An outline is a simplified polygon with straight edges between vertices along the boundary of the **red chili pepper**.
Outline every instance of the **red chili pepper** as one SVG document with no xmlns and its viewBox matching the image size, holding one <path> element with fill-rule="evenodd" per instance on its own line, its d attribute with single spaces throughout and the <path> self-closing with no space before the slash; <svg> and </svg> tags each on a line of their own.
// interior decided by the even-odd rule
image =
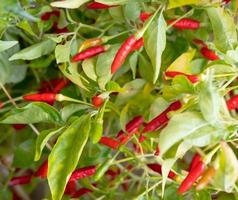
<svg viewBox="0 0 238 200">
<path fill-rule="evenodd" d="M 58 93 L 70 83 L 71 82 L 67 79 L 62 79 L 55 87 L 53 90 L 53 93 Z"/>
<path fill-rule="evenodd" d="M 238 108 L 238 95 L 236 95 L 231 98 L 226 102 L 228 110 L 233 110 Z"/>
<path fill-rule="evenodd" d="M 93 191 L 87 188 L 81 188 L 75 192 L 72 196 L 72 198 L 78 198 L 88 193 L 94 192 Z"/>
<path fill-rule="evenodd" d="M 44 21 L 48 21 L 51 17 L 52 15 L 58 17 L 60 16 L 60 11 L 54 10 L 56 11 L 46 12 L 42 15 L 41 16 L 41 20 Z"/>
<path fill-rule="evenodd" d="M 32 179 L 32 176 L 31 175 L 28 175 L 24 176 L 14 177 L 10 180 L 9 185 L 9 186 L 22 185 L 30 183 Z"/>
<path fill-rule="evenodd" d="M 100 141 L 99 142 L 99 143 L 109 147 L 113 149 L 117 149 L 119 147 L 120 143 L 116 140 L 112 138 L 106 137 L 101 137 Z"/>
<path fill-rule="evenodd" d="M 134 133 L 138 131 L 138 129 L 144 122 L 144 118 L 141 116 L 137 116 L 135 117 L 130 121 L 126 124 L 126 128 L 125 128 L 127 132 L 128 133 L 124 133 L 122 130 L 118 132 L 117 136 L 115 137 L 120 140 L 120 144 L 124 144 L 132 137 Z"/>
<path fill-rule="evenodd" d="M 193 41 L 194 43 L 203 47 L 207 47 L 206 43 L 203 43 L 205 42 L 199 39 L 193 39 Z"/>
<path fill-rule="evenodd" d="M 42 81 L 40 85 L 40 88 L 38 90 L 39 93 L 48 93 L 53 92 L 54 87 L 62 81 L 62 79 L 58 79 L 59 78 L 55 79 L 52 79 L 48 81 Z"/>
<path fill-rule="evenodd" d="M 55 101 L 57 96 L 55 93 L 46 93 L 42 94 L 36 93 L 37 94 L 24 95 L 23 98 L 25 101 L 38 101 L 50 103 Z"/>
<path fill-rule="evenodd" d="M 162 169 L 161 165 L 156 163 L 151 163 L 153 164 L 147 164 L 147 166 L 155 172 L 160 173 L 158 174 L 162 174 Z M 177 176 L 176 175 L 174 172 L 170 171 L 168 175 L 168 177 L 171 179 L 173 179 Z"/>
<path fill-rule="evenodd" d="M 141 143 L 146 140 L 146 138 L 142 133 L 139 138 L 139 142 Z"/>
<path fill-rule="evenodd" d="M 72 58 L 72 62 L 78 62 L 84 60 L 88 58 L 90 58 L 106 51 L 107 49 L 103 46 L 95 46 L 97 47 L 92 47 L 84 51 L 77 54 Z"/>
<path fill-rule="evenodd" d="M 218 60 L 219 58 L 215 53 L 215 52 L 209 49 L 207 48 L 209 47 L 205 47 L 201 48 L 200 52 L 203 56 L 209 60 L 215 61 L 213 60 Z"/>
<path fill-rule="evenodd" d="M 190 29 L 194 30 L 199 28 L 200 27 L 200 23 L 199 21 L 187 18 L 184 18 L 178 21 L 172 26 L 179 29 Z M 176 21 L 176 19 L 171 19 L 173 20 L 168 20 L 167 22 L 168 24 L 172 24 L 175 20 Z"/>
<path fill-rule="evenodd" d="M 76 186 L 76 181 L 71 181 L 67 183 L 64 194 L 72 196 L 76 193 L 76 188 L 77 184 Z"/>
<path fill-rule="evenodd" d="M 87 167 L 81 168 L 76 170 L 72 173 L 70 179 L 69 177 L 69 181 L 73 181 L 87 177 L 94 175 L 96 172 L 96 167 L 94 166 L 89 166 Z"/>
<path fill-rule="evenodd" d="M 92 104 L 97 108 L 98 108 L 103 104 L 104 100 L 104 99 L 98 96 L 93 96 L 92 99 Z"/>
<path fill-rule="evenodd" d="M 152 15 L 154 14 L 147 12 L 141 12 L 140 16 L 140 20 L 143 22 L 144 22 Z"/>
<path fill-rule="evenodd" d="M 12 127 L 16 130 L 20 130 L 24 129 L 27 125 L 23 124 L 13 124 Z"/>
<path fill-rule="evenodd" d="M 227 4 L 232 0 L 223 0 L 224 3 Z"/>
<path fill-rule="evenodd" d="M 88 4 L 87 3 L 87 8 L 90 9 L 94 9 L 92 10 L 97 9 L 107 9 L 113 7 L 115 7 L 115 5 L 112 6 L 100 3 L 96 2 L 92 2 Z"/>
<path fill-rule="evenodd" d="M 201 160 L 202 162 L 202 156 L 201 158 L 200 154 L 196 153 L 193 157 L 189 167 L 189 171 L 191 171 Z"/>
<path fill-rule="evenodd" d="M 145 125 L 143 130 L 142 133 L 154 131 L 156 130 L 163 125 L 165 125 L 168 121 L 169 120 L 168 115 L 167 117 L 168 112 L 173 111 L 175 111 L 181 108 L 182 104 L 181 105 L 180 101 L 175 101 L 177 102 L 172 103 L 168 108 L 159 115 L 153 119 L 148 123 Z"/>
<path fill-rule="evenodd" d="M 131 35 L 122 45 L 118 51 L 115 57 L 111 66 L 111 72 L 112 74 L 116 72 L 121 66 L 125 61 L 128 55 L 132 50 L 134 45 L 136 44 L 137 40 L 135 36 L 136 35 Z"/>
<path fill-rule="evenodd" d="M 43 179 L 47 177 L 48 169 L 48 160 L 44 161 L 43 163 L 37 170 L 34 174 L 34 176 L 38 177 Z"/>
<path fill-rule="evenodd" d="M 57 22 L 54 22 L 53 24 L 53 28 L 54 30 L 57 34 L 64 33 L 68 32 L 69 31 L 67 27 L 61 28 L 59 28 Z"/>
<path fill-rule="evenodd" d="M 197 180 L 202 174 L 204 171 L 206 167 L 206 165 L 203 161 L 199 161 L 201 162 L 198 162 L 196 166 L 191 170 L 181 184 L 178 190 L 178 194 L 181 194 L 189 190 Z"/>
<path fill-rule="evenodd" d="M 133 47 L 131 51 L 132 52 L 138 50 L 142 47 L 144 46 L 144 40 L 145 39 L 141 38 L 138 40 L 137 41 Z"/>
<path fill-rule="evenodd" d="M 119 168 L 115 171 L 111 169 L 107 170 L 108 171 L 104 174 L 111 176 L 111 180 L 115 179 L 115 177 L 119 175 L 121 172 Z"/>
<path fill-rule="evenodd" d="M 2 102 L 0 102 L 0 108 L 1 110 L 4 106 L 4 103 Z"/>
<path fill-rule="evenodd" d="M 166 74 L 165 75 L 168 77 L 174 78 L 175 77 L 179 75 L 183 75 L 187 77 L 192 83 L 195 83 L 199 81 L 199 77 L 196 75 L 189 75 L 181 72 L 173 71 L 168 71 L 164 73 Z"/>
</svg>

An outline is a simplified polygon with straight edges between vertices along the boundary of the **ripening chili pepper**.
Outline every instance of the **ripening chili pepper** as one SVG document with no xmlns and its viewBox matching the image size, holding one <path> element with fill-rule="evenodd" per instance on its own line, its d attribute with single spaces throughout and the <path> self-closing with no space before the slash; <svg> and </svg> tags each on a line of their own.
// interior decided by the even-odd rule
<svg viewBox="0 0 238 200">
<path fill-rule="evenodd" d="M 78 52 L 80 52 L 91 47 L 99 46 L 100 45 L 104 43 L 104 42 L 103 38 L 91 38 L 93 39 L 89 39 L 83 42 L 80 46 L 78 50 Z"/>
<path fill-rule="evenodd" d="M 84 51 L 77 54 L 72 58 L 72 62 L 78 62 L 84 60 L 88 58 L 90 58 L 104 52 L 108 49 L 108 47 L 102 46 L 95 46 L 97 47 L 92 47 Z"/>
<path fill-rule="evenodd" d="M 73 181 L 87 177 L 94 175 L 96 172 L 96 167 L 94 166 L 87 166 L 89 167 L 79 168 L 81 169 L 76 169 L 71 175 L 69 179 L 69 181 Z"/>
<path fill-rule="evenodd" d="M 195 83 L 199 81 L 199 77 L 196 75 L 189 75 L 181 72 L 173 71 L 168 71 L 164 73 L 166 74 L 165 75 L 168 77 L 174 78 L 175 77 L 179 75 L 183 75 L 187 77 L 192 83 Z"/>
<path fill-rule="evenodd" d="M 161 165 L 156 163 L 151 163 L 153 164 L 147 164 L 148 167 L 155 172 L 156 172 L 162 175 L 162 169 Z M 168 175 L 168 176 L 170 179 L 174 179 L 176 176 L 176 174 L 174 172 L 170 171 Z"/>
<path fill-rule="evenodd" d="M 139 49 L 144 46 L 144 40 L 145 39 L 141 38 L 138 40 L 137 41 L 133 47 L 132 48 L 131 52 L 135 51 Z"/>
<path fill-rule="evenodd" d="M 146 140 L 146 138 L 142 133 L 139 138 L 139 142 L 141 143 Z"/>
<path fill-rule="evenodd" d="M 99 143 L 109 147 L 113 149 L 117 149 L 119 147 L 120 143 L 116 140 L 112 138 L 106 137 L 101 137 L 100 141 L 99 142 Z"/>
<path fill-rule="evenodd" d="M 23 98 L 25 101 L 35 101 L 48 102 L 50 103 L 55 101 L 57 98 L 57 94 L 53 93 L 45 93 L 41 94 L 38 93 L 34 94 L 24 95 Z"/>
<path fill-rule="evenodd" d="M 93 191 L 87 188 L 82 188 L 78 189 L 71 197 L 74 198 L 78 198 L 88 193 L 94 192 Z"/>
<path fill-rule="evenodd" d="M 215 53 L 215 52 L 211 50 L 207 47 L 202 47 L 204 48 L 201 48 L 200 52 L 203 56 L 209 60 L 215 61 L 213 60 L 218 60 L 219 58 Z"/>
<path fill-rule="evenodd" d="M 24 128 L 28 125 L 22 124 L 13 124 L 12 127 L 16 130 L 18 131 L 19 130 L 25 129 Z"/>
<path fill-rule="evenodd" d="M 180 29 L 190 29 L 194 30 L 200 28 L 200 23 L 199 21 L 187 18 L 184 18 L 178 21 L 174 24 L 173 23 L 173 27 Z M 176 22 L 176 19 L 171 19 L 173 20 L 168 20 L 167 22 L 168 24 L 172 24 L 175 20 Z"/>
<path fill-rule="evenodd" d="M 141 12 L 140 15 L 140 17 L 139 17 L 142 22 L 145 22 L 152 14 L 153 13 L 145 12 Z"/>
<path fill-rule="evenodd" d="M 228 100 L 227 101 L 226 103 L 227 105 L 228 110 L 233 110 L 238 108 L 238 95 L 236 95 L 234 96 Z"/>
<path fill-rule="evenodd" d="M 178 190 L 178 194 L 181 194 L 189 190 L 197 180 L 202 174 L 204 172 L 206 165 L 203 161 L 199 161 L 195 167 L 190 171 L 186 177 L 182 182 Z"/>
<path fill-rule="evenodd" d="M 40 166 L 34 174 L 34 176 L 38 177 L 43 179 L 47 177 L 48 169 L 48 160 L 45 160 L 42 164 L 41 166 L 40 164 Z"/>
<path fill-rule="evenodd" d="M 70 83 L 71 82 L 67 79 L 61 79 L 61 80 L 54 88 L 52 92 L 54 93 L 58 93 Z"/>
<path fill-rule="evenodd" d="M 159 156 L 160 152 L 160 149 L 158 143 L 156 146 L 156 150 L 154 154 L 155 156 Z"/>
<path fill-rule="evenodd" d="M 90 9 L 94 9 L 92 10 L 97 9 L 107 9 L 113 7 L 115 7 L 115 5 L 112 6 L 100 3 L 96 2 L 92 2 L 88 4 L 87 3 L 87 8 Z"/>
<path fill-rule="evenodd" d="M 232 0 L 223 0 L 224 3 L 227 4 Z"/>
<path fill-rule="evenodd" d="M 118 51 L 115 57 L 114 58 L 113 62 L 111 66 L 111 72 L 112 74 L 116 72 L 121 66 L 125 61 L 128 55 L 132 50 L 134 45 L 135 45 L 137 41 L 137 37 L 136 39 L 135 35 L 131 35 L 122 45 Z"/>
<path fill-rule="evenodd" d="M 24 176 L 14 177 L 10 180 L 9 185 L 9 186 L 22 185 L 30 183 L 32 179 L 32 176 L 31 175 L 28 175 Z"/>
<path fill-rule="evenodd" d="M 182 104 L 181 105 L 180 101 L 175 101 L 177 102 L 174 102 L 164 111 L 159 115 L 153 119 L 148 123 L 145 125 L 143 130 L 142 133 L 154 131 L 158 129 L 160 127 L 164 125 L 168 122 L 169 119 L 167 115 L 170 111 L 175 111 L 181 108 Z"/>
<path fill-rule="evenodd" d="M 98 108 L 104 103 L 104 99 L 99 96 L 93 96 L 92 99 L 92 104 L 97 108 Z"/>
<path fill-rule="evenodd" d="M 202 161 L 202 158 L 200 154 L 196 153 L 193 157 L 189 167 L 188 171 L 190 171 L 196 166 L 198 162 Z"/>
<path fill-rule="evenodd" d="M 212 166 L 208 168 L 202 176 L 198 183 L 196 187 L 196 190 L 201 190 L 205 188 L 211 181 L 212 179 L 215 175 L 216 171 L 214 167 Z"/>
<path fill-rule="evenodd" d="M 76 193 L 76 188 L 77 184 L 76 186 L 76 181 L 72 181 L 68 182 L 65 189 L 64 194 L 72 196 Z"/>
</svg>

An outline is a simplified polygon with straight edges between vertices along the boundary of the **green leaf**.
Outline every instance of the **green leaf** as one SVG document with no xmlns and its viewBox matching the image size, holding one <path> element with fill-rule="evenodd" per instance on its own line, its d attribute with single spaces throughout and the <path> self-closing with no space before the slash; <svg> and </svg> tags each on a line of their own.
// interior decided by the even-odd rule
<svg viewBox="0 0 238 200">
<path fill-rule="evenodd" d="M 129 61 L 130 67 L 132 71 L 133 77 L 134 80 L 136 77 L 136 70 L 138 59 L 138 54 L 136 53 L 134 53 L 130 56 Z"/>
<path fill-rule="evenodd" d="M 14 153 L 14 158 L 13 163 L 14 167 L 25 168 L 25 169 L 32 165 L 34 158 L 34 149 L 35 143 L 33 139 L 30 139 L 25 141 L 19 145 L 17 145 L 15 150 Z"/>
<path fill-rule="evenodd" d="M 51 137 L 59 132 L 65 128 L 63 127 L 61 127 L 61 128 L 45 130 L 40 133 L 40 135 L 38 135 L 36 142 L 35 152 L 35 156 L 34 160 L 37 161 L 40 159 L 42 151 L 44 148 L 46 144 Z"/>
<path fill-rule="evenodd" d="M 16 45 L 17 43 L 18 45 L 18 41 L 4 41 L 0 40 L 0 52 L 4 51 Z"/>
<path fill-rule="evenodd" d="M 10 61 L 15 60 L 21 59 L 26 60 L 32 60 L 41 57 L 41 56 L 50 54 L 55 48 L 56 43 L 49 39 L 48 39 L 33 45 L 22 50 L 15 54 L 11 57 L 9 59 Z"/>
<path fill-rule="evenodd" d="M 141 77 L 149 82 L 152 82 L 153 80 L 153 75 L 154 77 L 153 71 L 153 67 L 150 61 L 149 60 L 148 56 L 142 55 L 144 54 L 139 53 L 139 72 Z"/>
<path fill-rule="evenodd" d="M 39 102 L 35 102 L 27 105 L 21 108 L 17 108 L 13 109 L 3 116 L 0 121 L 0 124 L 24 124 L 35 123 L 44 122 L 50 123 L 54 123 L 58 124 L 63 122 L 60 115 L 55 108 L 45 103 Z"/>
<path fill-rule="evenodd" d="M 87 59 L 82 62 L 82 68 L 87 77 L 91 79 L 92 80 L 96 81 L 97 79 L 97 77 L 95 69 L 95 59 L 93 58 L 89 58 L 91 59 Z"/>
<path fill-rule="evenodd" d="M 215 41 L 215 45 L 221 52 L 225 52 L 234 48 L 234 47 L 237 43 L 237 36 L 236 27 L 232 17 L 224 8 L 218 7 L 210 7 L 206 9 L 212 25 L 214 36 Z"/>
<path fill-rule="evenodd" d="M 124 13 L 125 17 L 129 20 L 136 21 L 139 17 L 141 10 L 140 4 L 138 2 L 128 1 L 129 2 L 125 5 L 124 9 Z"/>
<path fill-rule="evenodd" d="M 18 27 L 22 29 L 31 35 L 35 37 L 37 37 L 36 33 L 34 32 L 32 28 L 34 27 L 28 22 L 30 21 L 24 20 L 20 22 L 17 24 L 17 28 Z"/>
<path fill-rule="evenodd" d="M 204 82 L 200 84 L 199 101 L 199 106 L 204 118 L 212 125 L 216 127 L 216 126 L 221 127 L 222 125 L 221 117 L 220 113 L 220 109 L 222 105 L 222 101 L 221 98 L 222 98 L 219 94 L 216 88 L 213 86 L 212 81 L 210 81 L 206 83 Z"/>
<path fill-rule="evenodd" d="M 229 193 L 232 192 L 232 188 L 233 189 L 238 178 L 238 170 L 237 172 L 238 165 L 238 161 L 235 154 L 228 144 L 224 142 L 222 142 L 221 145 L 221 151 L 217 160 L 216 165 L 218 165 L 214 168 L 218 168 L 215 176 L 213 179 L 212 183 L 214 187 L 218 188 L 225 191 Z"/>
<path fill-rule="evenodd" d="M 73 9 L 78 8 L 85 3 L 89 1 L 90 0 L 65 0 L 63 1 L 57 1 L 53 2 L 50 4 L 52 7 L 65 8 Z"/>
<path fill-rule="evenodd" d="M 161 132 L 159 140 L 160 154 L 161 156 L 175 144 L 181 140 L 187 137 L 196 131 L 205 126 L 208 124 L 202 117 L 200 113 L 194 112 L 183 112 L 185 113 L 176 114 L 171 118 L 168 124 Z"/>
<path fill-rule="evenodd" d="M 168 102 L 164 99 L 161 97 L 157 97 L 159 98 L 156 98 L 150 107 L 150 110 L 149 121 L 151 120 L 160 114 L 166 109 L 168 108 L 169 104 L 169 102 Z"/>
<path fill-rule="evenodd" d="M 128 113 L 130 104 L 126 104 L 122 110 L 120 114 L 120 125 L 122 130 L 125 131 L 126 124 L 128 120 Z"/>
<path fill-rule="evenodd" d="M 110 81 L 111 77 L 111 65 L 116 54 L 120 46 L 121 45 L 113 45 L 108 51 L 104 53 L 99 55 L 96 64 L 96 73 L 98 77 L 98 81 L 97 79 L 100 88 L 103 89 L 105 89 L 105 86 L 108 81 Z"/>
<path fill-rule="evenodd" d="M 169 0 L 168 10 L 169 9 L 179 7 L 192 4 L 196 4 L 200 3 L 200 0 Z"/>
<path fill-rule="evenodd" d="M 90 115 L 86 115 L 79 118 L 72 123 L 62 134 L 58 139 L 52 151 L 49 156 L 48 180 L 53 200 L 60 200 L 62 197 L 68 180 L 71 174 L 75 169 L 77 165 L 86 143 L 87 142 L 91 124 Z"/>
<path fill-rule="evenodd" d="M 167 25 L 165 21 L 163 16 L 163 12 L 161 11 L 157 22 L 154 22 L 151 24 L 146 32 L 144 39 L 145 41 L 145 47 L 146 51 L 150 58 L 151 59 L 154 70 L 153 82 L 155 83 L 157 80 L 159 76 L 161 64 L 161 57 L 164 50 L 166 46 L 166 29 Z"/>
<path fill-rule="evenodd" d="M 71 116 L 77 112 L 82 111 L 80 110 L 85 110 L 89 108 L 89 106 L 80 104 L 70 104 L 66 106 L 64 106 L 64 107 L 61 111 L 61 115 L 63 120 L 66 121 L 71 117 L 69 116 Z"/>
<path fill-rule="evenodd" d="M 60 44 L 57 45 L 55 49 L 55 56 L 57 63 L 57 64 L 67 62 L 71 61 L 70 60 L 70 46 L 71 42 L 66 42 L 66 43 L 62 45 Z"/>
</svg>

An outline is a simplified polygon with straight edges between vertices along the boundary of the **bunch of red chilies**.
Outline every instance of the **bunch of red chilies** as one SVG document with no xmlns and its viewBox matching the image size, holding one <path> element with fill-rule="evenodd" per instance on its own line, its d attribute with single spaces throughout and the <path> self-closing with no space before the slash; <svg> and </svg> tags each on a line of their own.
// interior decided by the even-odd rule
<svg viewBox="0 0 238 200">
<path fill-rule="evenodd" d="M 106 137 L 106 136 L 101 137 L 99 143 L 108 147 L 114 150 L 119 150 L 121 146 L 127 144 L 133 136 L 135 134 L 139 134 L 139 141 L 142 142 L 146 139 L 145 134 L 163 128 L 169 122 L 169 112 L 173 111 L 177 111 L 182 107 L 182 103 L 179 101 L 175 101 L 168 106 L 163 112 L 147 123 L 145 124 L 143 116 L 136 116 L 127 123 L 125 128 L 126 132 L 122 131 L 122 130 L 118 132 L 115 138 Z M 213 167 L 207 167 L 201 156 L 197 152 L 194 156 L 189 167 L 187 175 L 182 182 L 178 190 L 179 195 L 186 192 L 197 182 L 196 187 L 197 190 L 201 190 L 210 182 L 216 171 Z M 114 74 L 123 64 L 130 53 L 138 50 L 144 46 L 143 35 L 143 31 L 140 30 L 126 39 L 116 54 L 111 66 L 111 73 Z M 76 198 L 93 191 L 92 188 L 81 188 L 77 190 L 77 180 L 94 175 L 96 172 L 96 166 L 88 166 L 76 170 L 72 173 L 69 179 L 65 190 L 65 194 L 70 196 Z M 107 42 L 107 38 L 94 38 L 85 41 L 81 45 L 79 53 L 72 57 L 72 62 L 79 62 L 105 52 L 111 47 L 103 44 Z M 45 89 L 49 86 L 44 85 L 37 94 L 24 95 L 23 99 L 27 101 L 41 101 L 53 104 L 60 91 L 69 84 L 69 80 L 61 79 L 57 83 L 52 89 Z M 8 186 L 12 186 L 30 183 L 33 177 L 46 178 L 48 169 L 48 160 L 46 160 L 38 169 L 37 171 L 30 175 L 21 176 L 12 178 Z M 185 18 L 180 20 L 172 19 L 167 21 L 167 23 L 178 29 L 185 30 L 183 29 L 197 30 L 200 26 L 200 22 L 189 18 Z M 220 58 L 202 41 L 198 39 L 194 39 L 193 42 L 200 47 L 201 47 L 200 52 L 204 57 L 212 61 Z M 181 72 L 172 71 L 168 71 L 163 74 L 167 77 L 173 78 L 179 75 L 185 76 L 194 84 L 200 80 L 199 76 L 186 74 Z M 227 101 L 227 108 L 230 110 L 238 109 L 238 94 Z M 99 3 L 93 2 L 87 5 L 87 9 L 107 9 L 113 7 Z M 92 103 L 96 108 L 100 108 L 104 101 L 104 99 L 98 95 L 92 96 Z M 40 18 L 44 21 L 49 20 L 51 16 L 59 17 L 59 11 L 53 11 L 45 14 Z M 146 165 L 152 170 L 160 174 L 162 174 L 161 165 L 154 163 Z M 139 19 L 144 22 L 150 19 L 153 15 L 152 13 L 142 12 Z M 176 173 L 170 171 L 168 177 L 173 180 L 178 181 Z M 105 173 L 114 176 L 119 173 L 114 173 L 110 169 Z M 159 155 L 159 147 L 157 147 L 154 155 Z M 4 107 L 4 103 L 0 103 L 0 108 Z"/>
</svg>

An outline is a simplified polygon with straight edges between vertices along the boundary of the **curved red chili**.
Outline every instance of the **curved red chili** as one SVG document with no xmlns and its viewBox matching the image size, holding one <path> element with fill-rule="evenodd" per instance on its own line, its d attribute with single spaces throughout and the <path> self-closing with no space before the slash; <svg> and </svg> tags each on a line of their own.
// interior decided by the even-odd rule
<svg viewBox="0 0 238 200">
<path fill-rule="evenodd" d="M 215 61 L 213 60 L 218 60 L 219 58 L 215 53 L 215 52 L 209 49 L 207 48 L 209 47 L 203 46 L 205 47 L 201 48 L 200 52 L 203 56 L 209 60 Z"/>
<path fill-rule="evenodd" d="M 92 99 L 92 104 L 97 108 L 98 108 L 103 104 L 104 100 L 104 99 L 99 96 L 93 96 Z"/>
<path fill-rule="evenodd" d="M 152 15 L 154 14 L 147 12 L 141 12 L 140 15 L 140 17 L 139 17 L 142 22 L 144 22 Z"/>
<path fill-rule="evenodd" d="M 81 188 L 75 192 L 72 196 L 72 198 L 78 198 L 88 193 L 94 192 L 93 191 L 87 188 Z"/>
<path fill-rule="evenodd" d="M 135 36 L 136 35 L 131 35 L 122 45 L 115 56 L 111 66 L 111 72 L 112 74 L 116 72 L 121 66 L 125 61 L 128 55 L 132 50 L 134 45 L 136 44 L 137 40 Z"/>
<path fill-rule="evenodd" d="M 147 164 L 147 166 L 155 172 L 160 173 L 158 174 L 162 174 L 162 166 L 161 165 L 156 163 L 151 163 L 153 164 Z M 174 179 L 176 176 L 176 174 L 174 172 L 170 171 L 168 175 L 168 176 L 170 179 Z"/>
<path fill-rule="evenodd" d="M 202 162 L 202 156 L 201 158 L 200 154 L 196 153 L 193 157 L 188 170 L 191 171 L 201 160 Z"/>
<path fill-rule="evenodd" d="M 131 51 L 132 52 L 138 50 L 142 47 L 144 46 L 144 41 L 143 37 L 138 40 L 137 41 L 133 47 Z"/>
<path fill-rule="evenodd" d="M 184 18 L 178 21 L 174 24 L 173 23 L 173 27 L 180 29 L 190 29 L 194 30 L 200 28 L 200 23 L 199 21 L 187 18 Z M 176 22 L 176 19 L 171 19 L 173 20 L 168 20 L 167 22 L 168 24 L 172 24 L 175 20 Z"/>
<path fill-rule="evenodd" d="M 231 98 L 226 102 L 228 110 L 233 110 L 238 108 L 238 95 L 236 95 Z"/>
<path fill-rule="evenodd" d="M 81 169 L 76 169 L 71 175 L 69 179 L 69 181 L 73 181 L 87 177 L 94 175 L 96 172 L 96 167 L 94 166 L 87 166 L 89 167 L 79 168 Z"/>
<path fill-rule="evenodd" d="M 28 175 L 24 176 L 14 177 L 10 180 L 9 185 L 9 186 L 22 185 L 30 183 L 32 179 L 32 176 L 31 175 Z"/>
<path fill-rule="evenodd" d="M 34 174 L 34 176 L 38 177 L 43 179 L 47 177 L 48 169 L 48 160 L 47 160 L 43 162 L 41 166 L 40 164 L 40 166 Z"/>
<path fill-rule="evenodd" d="M 103 46 L 95 46 L 97 47 L 93 47 L 89 48 L 86 50 L 77 54 L 72 58 L 72 62 L 78 62 L 84 60 L 88 58 L 90 58 L 106 51 L 106 48 Z"/>
<path fill-rule="evenodd" d="M 61 79 L 61 81 L 54 87 L 53 92 L 54 93 L 58 93 L 70 83 L 71 82 L 67 79 Z"/>
<path fill-rule="evenodd" d="M 175 101 L 177 102 L 172 103 L 168 108 L 159 115 L 153 119 L 148 123 L 144 126 L 143 133 L 148 132 L 154 131 L 156 130 L 163 125 L 165 125 L 168 121 L 169 120 L 168 115 L 167 117 L 168 112 L 173 111 L 175 111 L 181 108 L 182 105 L 180 101 Z"/>
<path fill-rule="evenodd" d="M 41 94 L 37 93 L 36 94 L 24 95 L 23 98 L 25 101 L 38 101 L 50 103 L 55 101 L 56 100 L 56 96 L 58 96 L 54 93 L 45 93 Z"/>
<path fill-rule="evenodd" d="M 116 140 L 112 138 L 106 137 L 104 136 L 103 138 L 102 136 L 99 142 L 99 143 L 109 147 L 113 149 L 117 149 L 119 147 L 120 143 Z"/>
<path fill-rule="evenodd" d="M 97 9 L 107 9 L 113 7 L 115 7 L 115 5 L 112 6 L 100 3 L 96 2 L 92 2 L 88 4 L 87 3 L 87 8 L 90 9 L 94 9 L 92 10 Z"/>
<path fill-rule="evenodd" d="M 191 170 L 181 184 L 178 190 L 178 194 L 181 194 L 189 190 L 197 180 L 202 174 L 204 171 L 206 167 L 206 165 L 203 161 L 199 161 L 195 167 Z"/>
<path fill-rule="evenodd" d="M 196 75 L 189 75 L 181 72 L 173 71 L 168 71 L 164 73 L 166 74 L 165 75 L 168 77 L 174 78 L 175 77 L 179 75 L 183 75 L 187 77 L 192 83 L 195 83 L 199 81 L 199 77 Z"/>
</svg>

